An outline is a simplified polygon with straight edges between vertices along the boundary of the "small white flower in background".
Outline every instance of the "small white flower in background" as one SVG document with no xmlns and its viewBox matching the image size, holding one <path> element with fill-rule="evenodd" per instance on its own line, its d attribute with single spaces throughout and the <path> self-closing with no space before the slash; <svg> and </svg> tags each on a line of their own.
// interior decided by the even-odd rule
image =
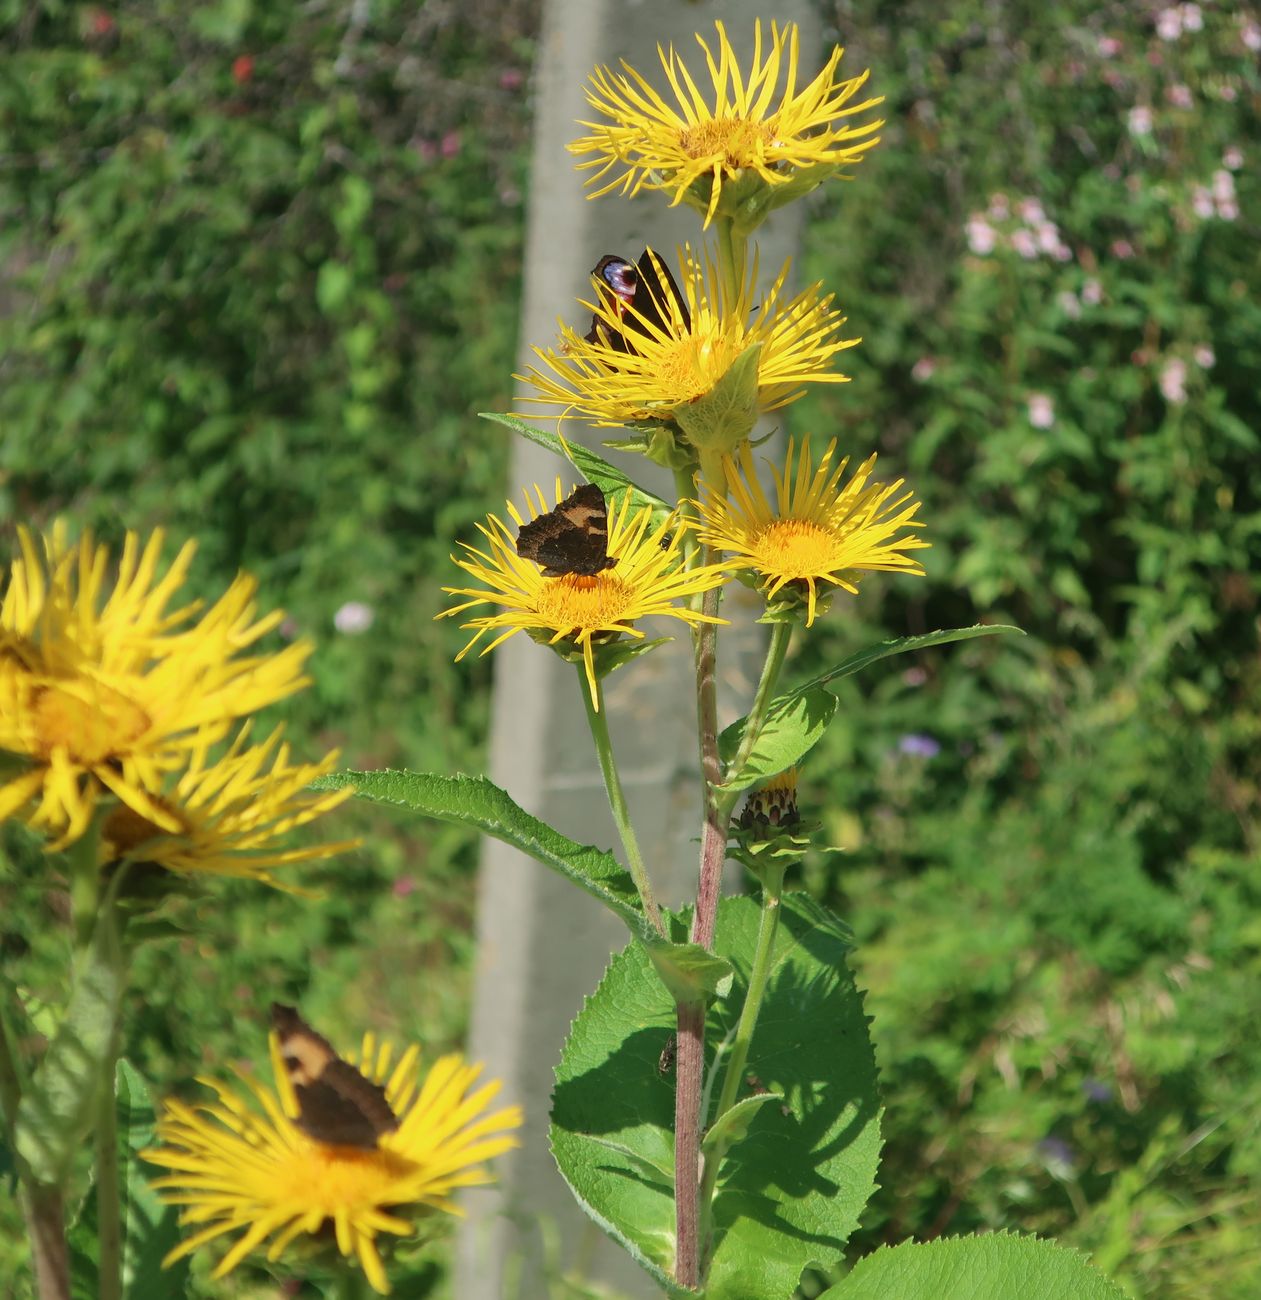
<svg viewBox="0 0 1261 1300">
<path fill-rule="evenodd" d="M 1212 194 L 1206 187 L 1195 185 L 1192 192 L 1192 208 L 1196 215 L 1203 220 L 1211 218 L 1217 213 Z"/>
<path fill-rule="evenodd" d="M 1153 123 L 1152 110 L 1148 106 L 1139 105 L 1128 111 L 1127 122 L 1128 128 L 1131 134 L 1137 136 L 1144 136 L 1151 134 Z"/>
<path fill-rule="evenodd" d="M 966 234 L 969 247 L 974 254 L 984 256 L 992 252 L 996 244 L 997 238 L 996 233 L 991 225 L 982 217 L 974 215 L 968 220 L 966 227 Z"/>
<path fill-rule="evenodd" d="M 346 635 L 359 635 L 371 628 L 375 619 L 375 612 L 371 606 L 359 601 L 351 601 L 342 605 L 334 615 L 333 621 L 336 630 Z"/>
<path fill-rule="evenodd" d="M 1027 259 L 1037 258 L 1038 252 L 1037 242 L 1032 232 L 1024 228 L 1014 231 L 1011 237 L 1011 245 L 1020 256 Z"/>
<path fill-rule="evenodd" d="M 1186 362 L 1178 358 L 1169 358 L 1161 370 L 1158 382 L 1161 391 L 1167 401 L 1172 404 L 1182 404 L 1186 399 L 1185 385 L 1187 373 Z"/>
<path fill-rule="evenodd" d="M 1049 395 L 1041 393 L 1033 393 L 1028 396 L 1027 403 L 1028 420 L 1035 428 L 1046 429 L 1053 425 L 1055 418 L 1054 402 Z"/>
<path fill-rule="evenodd" d="M 1103 301 L 1103 288 L 1101 282 L 1094 278 L 1088 278 L 1082 286 L 1081 297 L 1082 302 L 1091 306 L 1097 305 Z"/>
<path fill-rule="evenodd" d="M 1193 105 L 1192 93 L 1189 87 L 1184 84 L 1176 84 L 1169 87 L 1166 92 L 1166 96 L 1169 102 L 1175 107 L 1183 109 L 1190 109 Z"/>
<path fill-rule="evenodd" d="M 1173 41 L 1179 38 L 1183 29 L 1183 13 L 1177 8 L 1168 8 L 1157 14 L 1155 22 L 1156 33 L 1162 40 Z"/>
<path fill-rule="evenodd" d="M 937 369 L 937 359 L 931 356 L 920 357 L 914 364 L 911 373 L 912 379 L 918 383 L 925 383 L 930 379 Z"/>
<path fill-rule="evenodd" d="M 1195 3 L 1186 3 L 1181 6 L 1180 14 L 1183 31 L 1196 32 L 1202 30 L 1203 26 L 1202 12 L 1199 5 Z"/>
<path fill-rule="evenodd" d="M 1061 291 L 1057 296 L 1056 301 L 1060 308 L 1067 317 L 1074 320 L 1080 318 L 1082 310 L 1080 301 L 1076 295 L 1070 291 Z"/>
<path fill-rule="evenodd" d="M 1215 363 L 1215 353 L 1212 347 L 1207 344 L 1196 345 L 1193 351 L 1194 360 L 1202 369 L 1211 369 Z"/>
<path fill-rule="evenodd" d="M 1242 151 L 1239 147 L 1231 145 L 1224 151 L 1222 159 L 1223 166 L 1232 171 L 1237 171 L 1242 168 L 1244 159 Z"/>
</svg>

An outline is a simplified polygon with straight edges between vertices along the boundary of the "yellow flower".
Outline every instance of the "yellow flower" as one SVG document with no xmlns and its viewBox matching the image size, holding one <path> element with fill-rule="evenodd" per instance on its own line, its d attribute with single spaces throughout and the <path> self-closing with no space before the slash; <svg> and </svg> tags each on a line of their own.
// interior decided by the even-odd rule
<svg viewBox="0 0 1261 1300">
<path fill-rule="evenodd" d="M 839 483 L 850 458 L 832 464 L 836 443 L 833 439 L 816 468 L 811 461 L 808 441 L 795 461 L 794 444 L 790 439 L 784 470 L 772 466 L 776 487 L 776 506 L 772 508 L 759 485 L 747 443 L 738 459 L 723 458 L 728 495 L 707 491 L 699 504 L 699 539 L 727 553 L 726 567 L 754 571 L 769 602 L 788 588 L 807 597 L 807 627 L 815 620 L 819 583 L 856 593 L 862 571 L 885 570 L 923 575 L 923 566 L 907 553 L 930 544 L 901 530 L 923 526 L 915 517 L 920 505 L 900 479 L 891 484 L 868 482 L 877 457 L 869 457 L 842 488 Z"/>
<path fill-rule="evenodd" d="M 281 888 L 292 888 L 272 876 L 276 869 L 334 855 L 358 847 L 356 840 L 288 848 L 274 842 L 298 826 L 304 826 L 354 795 L 351 787 L 320 794 L 308 793 L 307 786 L 333 769 L 339 756 L 335 750 L 315 764 L 293 764 L 277 730 L 264 744 L 245 747 L 249 727 L 244 727 L 227 753 L 215 758 L 205 747 L 193 751 L 188 766 L 168 792 L 151 800 L 164 816 L 161 823 L 138 813 L 129 804 L 119 803 L 106 816 L 101 833 L 101 865 L 125 862 L 157 866 L 176 873 L 249 878 Z"/>
<path fill-rule="evenodd" d="M 787 261 L 769 291 L 759 293 L 756 257 L 734 302 L 712 257 L 700 262 L 687 246 L 683 251 L 681 285 L 691 318 L 689 327 L 672 295 L 666 293 L 668 317 L 662 328 L 630 329 L 619 307 L 598 293 L 596 303 L 583 303 L 612 333 L 626 333 L 634 352 L 618 351 L 599 328 L 593 343 L 562 324 L 562 346 L 557 350 L 533 349 L 551 374 L 534 366 L 521 378 L 541 394 L 525 401 L 565 405 L 567 416 L 587 418 L 601 427 L 680 418 L 686 426 L 689 408 L 712 392 L 749 348 L 760 344 L 756 373 L 756 404 L 762 412 L 779 409 L 799 397 L 804 383 L 845 382 L 848 376 L 827 370 L 836 354 L 859 341 L 837 337 L 845 318 L 817 283 L 784 304 L 781 300 L 791 264 Z"/>
<path fill-rule="evenodd" d="M 40 539 L 19 528 L 19 553 L 0 601 L 0 749 L 9 755 L 0 779 L 0 820 L 19 814 L 32 826 L 58 838 L 59 848 L 84 834 L 99 799 L 111 794 L 138 815 L 175 834 L 182 828 L 156 801 L 168 779 L 228 732 L 233 721 L 286 696 L 308 683 L 301 670 L 311 646 L 301 642 L 269 656 L 242 653 L 280 621 L 281 612 L 257 618 L 254 581 L 243 575 L 204 613 L 198 601 L 169 608 L 187 574 L 195 545 L 185 544 L 163 576 L 157 576 L 163 533 L 156 531 L 142 548 L 137 535 L 128 532 L 115 579 L 108 582 L 109 552 L 86 534 L 76 546 L 69 546 L 63 526 Z"/>
<path fill-rule="evenodd" d="M 478 527 L 489 547 L 485 551 L 464 543 L 465 556 L 451 558 L 485 587 L 444 589 L 448 594 L 469 598 L 437 617 L 454 616 L 481 605 L 501 605 L 501 611 L 471 619 L 460 626 L 476 630 L 456 660 L 462 658 L 488 633 L 497 634 L 480 652 L 486 654 L 520 631 L 572 652 L 580 652 L 593 702 L 597 701 L 594 645 L 601 646 L 623 635 L 642 640 L 645 634 L 633 625 L 637 620 L 658 615 L 669 615 L 688 623 L 723 622 L 676 603 L 723 583 L 724 575 L 718 566 L 682 569 L 680 529 L 669 517 L 651 530 L 651 507 L 633 508 L 630 493 L 626 493 L 619 508 L 609 510 L 607 550 L 615 565 L 591 576 L 571 574 L 547 578 L 536 562 L 520 557 L 510 528 L 495 515 Z M 549 512 L 543 490 L 536 485 L 537 504 L 526 494 L 527 516 L 531 520 Z M 527 519 L 509 501 L 507 511 L 518 529 Z M 564 499 L 559 478 L 555 486 L 557 505 Z"/>
<path fill-rule="evenodd" d="M 813 188 L 845 165 L 857 162 L 874 143 L 882 122 L 874 120 L 852 125 L 846 121 L 882 102 L 878 97 L 850 103 L 867 79 L 867 71 L 847 80 L 836 80 L 842 50 L 836 47 L 819 75 L 798 92 L 799 34 L 796 24 L 771 24 L 770 48 L 765 50 L 761 22 L 755 24 L 753 62 L 746 78 L 722 24 L 717 21 L 718 57 L 698 33 L 712 89 L 711 104 L 674 48 L 657 50 L 674 99 L 673 104 L 625 61 L 622 74 L 603 66 L 595 72 L 587 89 L 588 102 L 606 121 L 581 123 L 592 131 L 567 146 L 577 156 L 596 155 L 578 167 L 594 171 L 588 183 L 607 181 L 591 197 L 619 189 L 632 195 L 645 188 L 670 192 L 672 207 L 685 199 L 704 212 L 707 226 L 721 207 L 749 229 L 778 203 Z M 724 188 L 733 190 L 723 204 Z"/>
<path fill-rule="evenodd" d="M 508 1132 L 522 1124 L 521 1109 L 513 1106 L 486 1113 L 500 1086 L 496 1080 L 473 1090 L 482 1066 L 466 1064 L 458 1053 L 438 1059 L 421 1081 L 418 1046 L 410 1046 L 391 1070 L 392 1046 L 365 1036 L 359 1058 L 350 1062 L 373 1082 L 382 1084 L 401 1123 L 372 1149 L 327 1145 L 310 1137 L 294 1123 L 298 1110 L 274 1032 L 270 1041 L 275 1090 L 238 1071 L 238 1078 L 250 1095 L 207 1079 L 199 1080 L 217 1092 L 217 1102 L 192 1106 L 169 1099 L 156 1128 L 160 1146 L 145 1153 L 146 1160 L 172 1172 L 153 1182 L 165 1203 L 182 1206 L 181 1224 L 198 1230 L 165 1258 L 166 1265 L 227 1234 L 241 1234 L 212 1273 L 220 1279 L 270 1238 L 267 1259 L 275 1261 L 298 1236 L 319 1237 L 330 1227 L 341 1255 L 355 1260 L 376 1292 L 389 1295 L 390 1285 L 377 1245 L 378 1234 L 412 1235 L 418 1214 L 429 1208 L 459 1214 L 450 1197 L 455 1189 L 493 1182 L 482 1164 L 518 1144 Z"/>
</svg>

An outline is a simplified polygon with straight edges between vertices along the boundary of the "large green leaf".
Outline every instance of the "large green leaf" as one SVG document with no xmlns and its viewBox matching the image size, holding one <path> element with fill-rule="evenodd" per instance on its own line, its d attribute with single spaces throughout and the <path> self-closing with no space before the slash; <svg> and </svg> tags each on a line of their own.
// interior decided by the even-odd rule
<svg viewBox="0 0 1261 1300">
<path fill-rule="evenodd" d="M 790 697 L 801 696 L 825 685 L 830 681 L 854 674 L 872 663 L 891 656 L 963 640 L 1003 633 L 1013 633 L 1024 635 L 1022 629 L 1009 625 L 976 625 L 966 628 L 940 630 L 920 635 L 893 639 L 868 647 L 799 686 L 789 693 Z"/>
<path fill-rule="evenodd" d="M 729 772 L 723 784 L 725 789 L 737 791 L 769 778 L 799 762 L 820 739 L 834 715 L 840 701 L 830 691 L 820 688 L 778 698 L 768 707 L 763 727 L 749 757 L 739 772 Z M 733 762 L 743 741 L 747 718 L 742 718 L 724 730 L 720 737 L 720 753 L 725 764 Z"/>
<path fill-rule="evenodd" d="M 523 810 L 506 792 L 485 778 L 384 770 L 332 774 L 313 783 L 316 789 L 334 789 L 353 784 L 359 797 L 378 803 L 403 808 L 445 821 L 467 824 L 518 849 L 575 883 L 617 914 L 636 937 L 646 940 L 657 937 L 645 920 L 632 877 L 609 852 L 575 842 Z"/>
<path fill-rule="evenodd" d="M 881 1249 L 860 1261 L 844 1281 L 827 1291 L 820 1300 L 1123 1300 L 1125 1293 L 1095 1269 L 1083 1255 L 1051 1242 L 1008 1234 L 989 1234 L 898 1245 Z"/>
<path fill-rule="evenodd" d="M 179 1243 L 178 1209 L 163 1204 L 151 1189 L 148 1181 L 157 1171 L 141 1162 L 140 1152 L 154 1143 L 155 1114 L 145 1081 L 127 1061 L 117 1063 L 115 1096 L 118 1131 L 120 1184 L 119 1193 L 123 1233 L 121 1269 L 124 1295 L 156 1300 L 177 1300 L 185 1295 L 189 1261 L 186 1257 L 164 1270 L 161 1266 L 164 1256 Z M 95 1195 L 88 1195 L 82 1214 L 70 1232 L 73 1295 L 89 1300 L 98 1294 L 97 1225 Z"/>
<path fill-rule="evenodd" d="M 103 1076 L 112 1065 L 127 965 L 118 933 L 116 911 L 108 904 L 98 912 L 91 944 L 75 962 L 69 1003 L 54 1038 L 39 1063 L 18 1108 L 14 1144 L 38 1182 L 63 1187 L 72 1163 L 90 1133 Z"/>
<path fill-rule="evenodd" d="M 763 1088 L 783 1096 L 748 1116 L 748 1133 L 723 1162 L 714 1209 L 714 1246 L 706 1300 L 789 1297 L 806 1265 L 835 1266 L 873 1188 L 880 1147 L 875 1063 L 860 997 L 845 964 L 849 936 L 834 915 L 801 894 L 784 897 L 768 987 L 742 1086 L 743 1096 L 758 1096 Z M 557 1070 L 550 1141 L 560 1169 L 584 1210 L 628 1250 L 672 1294 L 684 1294 L 669 1281 L 674 1261 L 673 1156 L 674 1078 L 659 1071 L 660 1054 L 675 1026 L 673 1005 L 642 948 L 635 944 L 617 955 L 576 1021 Z M 757 902 L 740 896 L 721 901 L 714 950 L 736 967 L 735 986 L 726 1000 L 710 1007 L 707 1023 L 707 1063 L 733 1026 L 743 1004 L 760 915 Z"/>
<path fill-rule="evenodd" d="M 552 451 L 570 462 L 590 481 L 597 484 L 605 494 L 619 502 L 623 493 L 629 492 L 636 506 L 651 506 L 653 512 L 652 522 L 655 526 L 674 509 L 664 500 L 636 484 L 622 471 L 595 452 L 578 442 L 565 439 L 545 428 L 539 427 L 512 415 L 483 412 L 481 418 L 500 423 L 529 440 Z"/>
</svg>

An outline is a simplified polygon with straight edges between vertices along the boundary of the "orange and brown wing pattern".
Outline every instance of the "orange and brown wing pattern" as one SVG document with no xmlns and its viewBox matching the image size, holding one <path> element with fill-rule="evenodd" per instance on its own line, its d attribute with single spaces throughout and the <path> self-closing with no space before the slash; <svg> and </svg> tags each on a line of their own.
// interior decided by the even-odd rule
<svg viewBox="0 0 1261 1300">
<path fill-rule="evenodd" d="M 387 1100 L 385 1089 L 371 1081 L 336 1053 L 331 1044 L 302 1019 L 296 1008 L 274 1003 L 271 1008 L 272 1024 L 278 1036 L 282 1056 L 299 1108 L 298 1126 L 310 1136 L 323 1143 L 364 1148 L 374 1148 L 381 1136 L 398 1128 L 398 1120 Z"/>
</svg>

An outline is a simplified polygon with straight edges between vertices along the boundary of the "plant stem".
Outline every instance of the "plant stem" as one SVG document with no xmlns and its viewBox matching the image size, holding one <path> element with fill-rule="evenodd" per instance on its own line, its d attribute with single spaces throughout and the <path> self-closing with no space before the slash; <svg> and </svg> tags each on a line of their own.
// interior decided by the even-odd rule
<svg viewBox="0 0 1261 1300">
<path fill-rule="evenodd" d="M 99 1300 L 122 1300 L 122 1221 L 119 1190 L 120 1174 L 118 1151 L 117 1117 L 113 1062 L 111 1053 L 109 1076 L 100 1081 L 95 1139 L 96 1175 L 95 1179 L 97 1207 Z"/>
<path fill-rule="evenodd" d="M 769 975 L 779 917 L 785 866 L 766 867 L 758 938 L 746 996 L 725 1073 L 722 1091 L 714 1114 L 715 1122 L 733 1106 L 740 1085 Z M 707 1155 L 700 1192 L 700 1202 L 708 1236 L 709 1210 L 719 1170 L 729 1145 L 720 1143 Z"/>
<path fill-rule="evenodd" d="M 580 688 L 587 714 L 588 723 L 596 748 L 610 807 L 644 911 L 656 931 L 664 937 L 665 929 L 638 843 L 617 768 L 608 727 L 601 682 L 596 679 L 594 700 L 589 690 L 581 663 L 578 667 Z"/>
<path fill-rule="evenodd" d="M 64 1209 L 60 1189 L 53 1186 L 27 1183 L 21 1187 L 20 1198 L 28 1234 L 36 1279 L 38 1300 L 70 1300 L 69 1262 L 65 1233 Z"/>
<path fill-rule="evenodd" d="M 697 705 L 701 771 L 703 786 L 703 823 L 697 898 L 691 934 L 692 941 L 706 948 L 712 945 L 723 863 L 726 855 L 726 821 L 720 815 L 718 787 L 722 778 L 717 729 L 716 668 L 717 628 L 712 622 L 700 625 L 697 641 Z M 704 594 L 703 614 L 717 616 L 721 591 L 714 587 Z M 702 561 L 709 564 L 713 558 L 711 548 L 706 547 Z"/>
<path fill-rule="evenodd" d="M 754 700 L 747 716 L 744 732 L 738 751 L 724 776 L 730 778 L 741 771 L 752 753 L 760 736 L 790 641 L 792 628 L 790 623 L 774 623 L 772 627 L 771 636 Z M 740 790 L 722 795 L 720 806 L 728 818 L 738 800 Z"/>
<path fill-rule="evenodd" d="M 679 1285 L 696 1288 L 700 1286 L 700 1206 L 699 1193 L 701 1118 L 699 1113 L 703 1071 L 705 1012 L 704 1003 L 679 1003 L 677 1010 L 675 1155 L 676 1249 L 675 1278 Z"/>
</svg>

